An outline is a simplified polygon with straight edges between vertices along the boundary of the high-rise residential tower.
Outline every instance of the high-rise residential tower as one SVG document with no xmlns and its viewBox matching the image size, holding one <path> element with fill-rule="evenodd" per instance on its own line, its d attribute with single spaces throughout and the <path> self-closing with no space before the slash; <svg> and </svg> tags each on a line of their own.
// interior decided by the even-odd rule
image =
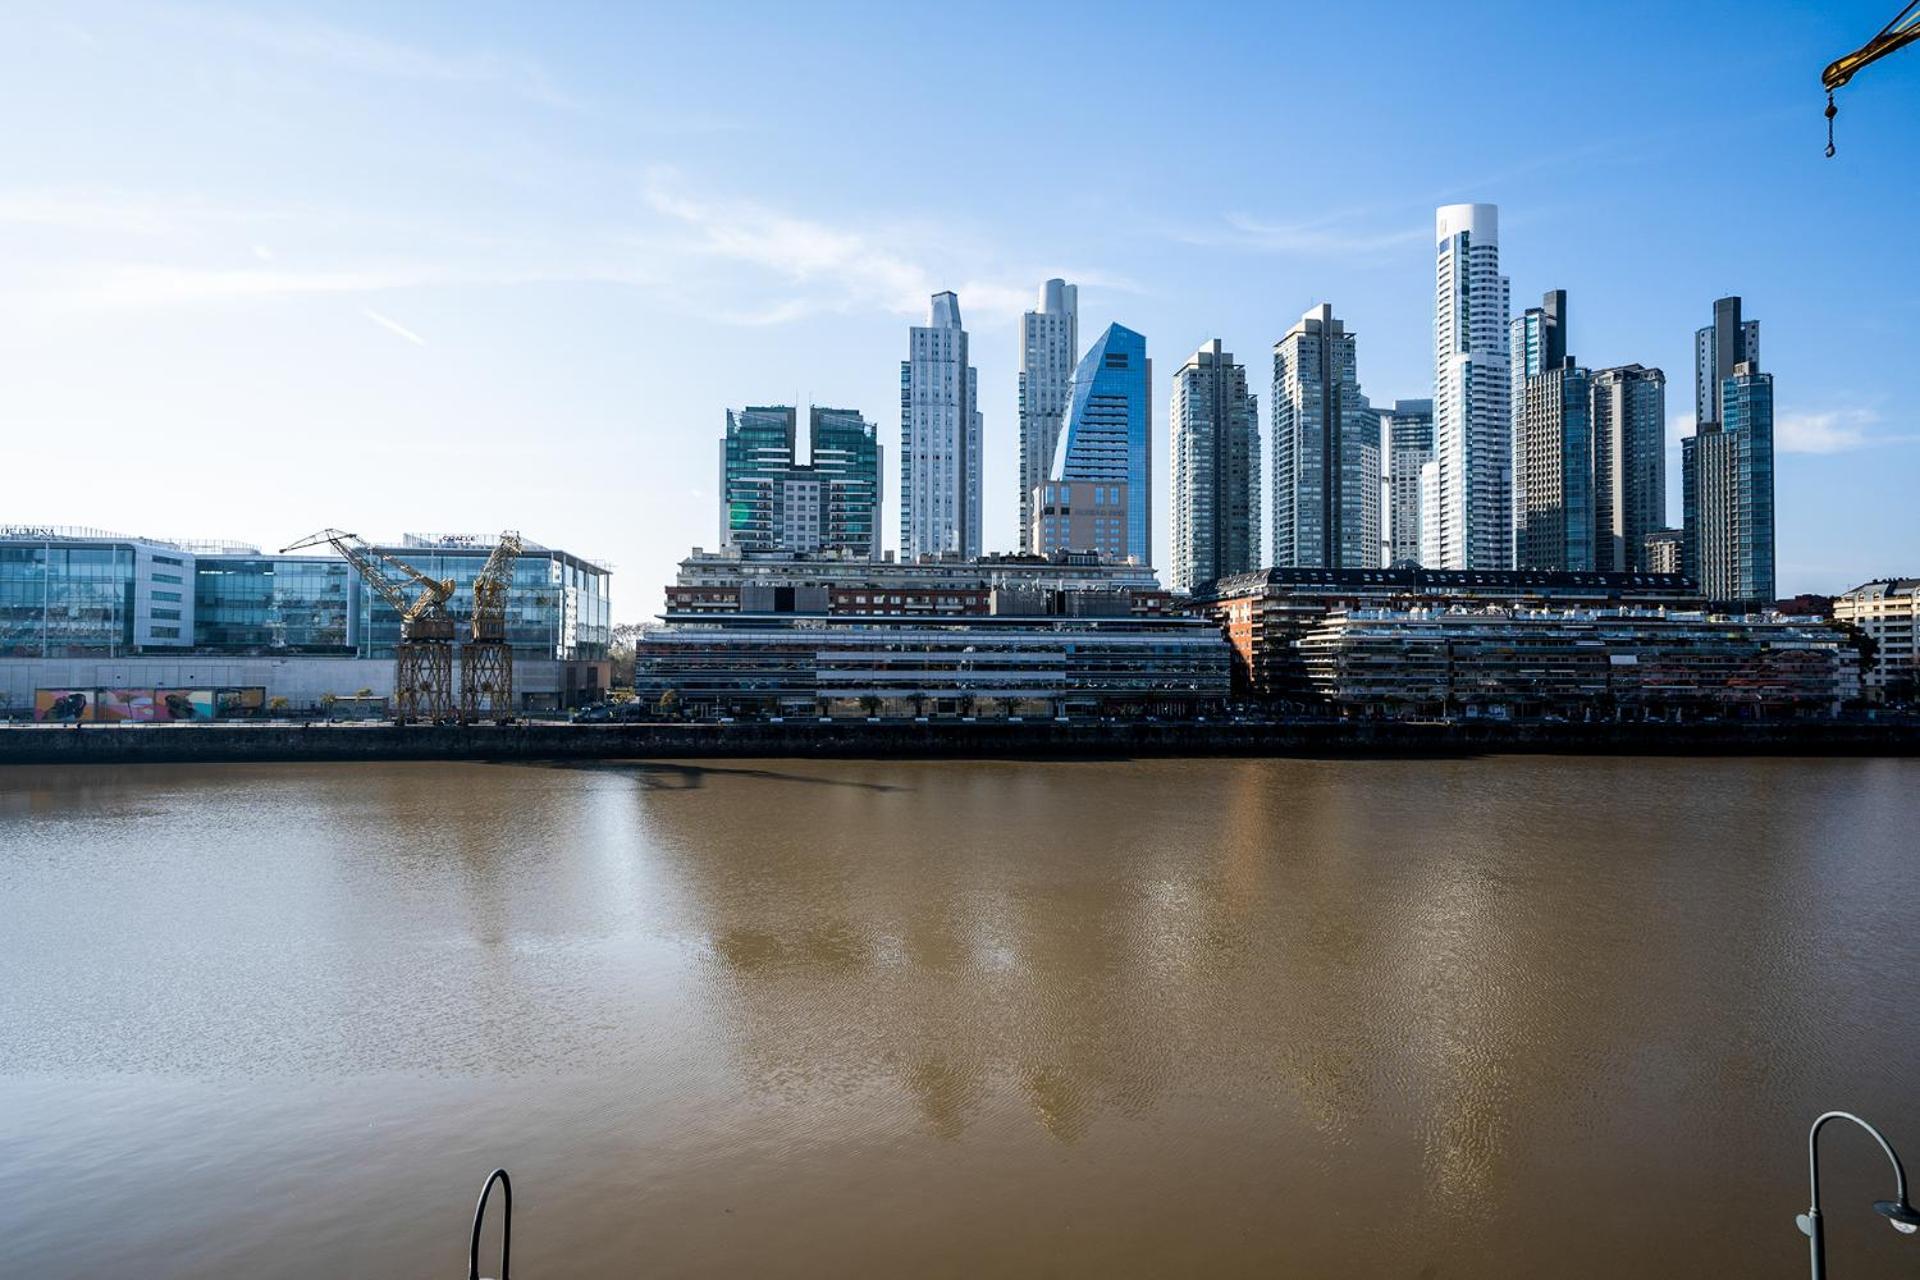
<svg viewBox="0 0 1920 1280">
<path fill-rule="evenodd" d="M 909 359 L 901 363 L 901 557 L 909 562 L 924 556 L 948 554 L 970 559 L 981 555 L 982 418 L 977 406 L 977 371 L 969 364 L 968 339 L 954 292 L 932 295 L 929 325 L 911 327 Z"/>
<path fill-rule="evenodd" d="M 1384 532 L 1388 567 L 1413 567 L 1420 564 L 1421 515 L 1421 468 L 1433 458 L 1433 402 L 1429 399 L 1397 399 L 1391 409 L 1381 408 L 1382 438 L 1387 458 Z"/>
<path fill-rule="evenodd" d="M 1663 371 L 1634 364 L 1595 371 L 1591 381 L 1591 424 L 1593 436 L 1593 481 L 1596 524 L 1595 567 L 1603 571 L 1655 571 L 1649 560 L 1648 537 L 1666 527 L 1665 378 Z"/>
<path fill-rule="evenodd" d="M 1514 486 L 1518 511 L 1515 556 L 1516 568 L 1587 571 L 1595 568 L 1594 536 L 1597 528 L 1594 502 L 1590 372 L 1563 355 L 1559 367 L 1549 367 L 1521 382 L 1518 422 L 1519 440 Z"/>
<path fill-rule="evenodd" d="M 1440 206 L 1436 218 L 1435 387 L 1434 405 L 1435 459 L 1434 501 L 1423 509 L 1424 536 L 1436 558 L 1428 567 L 1456 569 L 1497 569 L 1510 567 L 1512 554 L 1512 460 L 1508 336 L 1509 282 L 1499 272 L 1497 208 L 1489 203 Z"/>
<path fill-rule="evenodd" d="M 1216 338 L 1196 351 L 1175 375 L 1169 409 L 1173 479 L 1173 558 L 1169 573 L 1174 590 L 1190 591 L 1206 582 L 1261 567 L 1261 455 L 1256 396 L 1248 392 L 1245 370 Z"/>
<path fill-rule="evenodd" d="M 1324 303 L 1307 312 L 1274 347 L 1271 422 L 1273 529 L 1272 562 L 1277 567 L 1371 568 L 1380 566 L 1380 419 L 1367 403 L 1358 382 L 1355 337 Z"/>
<path fill-rule="evenodd" d="M 721 546 L 752 552 L 834 553 L 878 559 L 881 551 L 882 455 L 875 428 L 856 411 L 815 406 L 810 409 L 808 461 L 800 461 L 796 452 L 797 414 L 792 406 L 755 406 L 729 412 L 720 454 Z"/>
<path fill-rule="evenodd" d="M 1525 380 L 1564 365 L 1567 353 L 1567 294 L 1563 289 L 1546 292 L 1540 307 L 1528 308 L 1509 323 L 1509 414 L 1513 468 L 1511 500 L 1514 517 L 1514 543 L 1517 565 L 1525 515 L 1525 468 L 1520 464 L 1522 445 L 1521 413 Z"/>
<path fill-rule="evenodd" d="M 1114 323 L 1105 330 L 1078 365 L 1070 389 L 1068 411 L 1047 480 L 1037 488 L 1032 523 L 1035 550 L 1046 553 L 1061 549 L 1098 551 L 1118 559 L 1131 558 L 1144 565 L 1152 564 L 1152 472 L 1150 437 L 1151 368 L 1143 335 Z"/>
<path fill-rule="evenodd" d="M 1057 278 L 1046 281 L 1040 291 L 1037 310 L 1024 313 L 1021 326 L 1021 364 L 1019 372 L 1019 513 L 1018 546 L 1021 551 L 1031 551 L 1032 496 L 1035 488 L 1046 480 L 1062 426 L 1077 353 L 1077 287 Z"/>
<path fill-rule="evenodd" d="M 1758 323 L 1742 319 L 1740 297 L 1727 297 L 1714 302 L 1714 322 L 1696 336 L 1696 433 L 1682 441 L 1683 557 L 1685 572 L 1697 581 L 1703 594 L 1714 603 L 1760 605 L 1772 603 L 1775 590 L 1773 379 L 1758 368 Z"/>
<path fill-rule="evenodd" d="M 1742 298 L 1731 296 L 1716 300 L 1713 306 L 1713 323 L 1696 331 L 1695 360 L 1696 425 L 1722 422 L 1723 385 L 1740 362 L 1750 362 L 1758 369 L 1760 359 L 1758 321 L 1742 320 Z"/>
</svg>

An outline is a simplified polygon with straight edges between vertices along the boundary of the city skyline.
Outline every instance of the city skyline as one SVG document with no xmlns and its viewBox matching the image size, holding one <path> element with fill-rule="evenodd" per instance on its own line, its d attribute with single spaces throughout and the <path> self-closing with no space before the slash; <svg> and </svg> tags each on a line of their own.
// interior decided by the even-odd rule
<svg viewBox="0 0 1920 1280">
<path fill-rule="evenodd" d="M 1899 499 L 1920 472 L 1920 442 L 1899 397 L 1914 268 L 1885 257 L 1917 179 L 1900 161 L 1920 93 L 1912 74 L 1888 74 L 1845 94 L 1841 157 L 1823 159 L 1816 69 L 1881 20 L 1872 6 L 1621 12 L 1641 36 L 1634 50 L 1567 52 L 1520 24 L 1490 21 L 1480 35 L 1388 30 L 1368 59 L 1379 78 L 1339 81 L 1350 105 L 1280 173 L 1244 163 L 1255 135 L 1196 135 L 1195 112 L 1257 119 L 1279 94 L 1230 73 L 1195 82 L 1150 75 L 1144 52 L 1070 14 L 1042 15 L 1033 37 L 1090 36 L 1120 76 L 1137 71 L 1140 163 L 1085 186 L 1061 185 L 1044 149 L 1012 145 L 1043 98 L 1062 137 L 1091 129 L 1099 108 L 1010 80 L 1003 52 L 972 33 L 950 48 L 968 103 L 936 192 L 932 160 L 913 159 L 907 183 L 876 184 L 873 156 L 899 152 L 907 127 L 869 104 L 908 96 L 931 70 L 900 16 L 608 14 L 598 21 L 363 9 L 261 16 L 98 5 L 9 19 L 8 92 L 46 127 L 5 141 L 0 268 L 12 284 L 0 418 L 27 485 L 8 502 L 11 518 L 165 536 L 238 536 L 268 547 L 324 522 L 392 536 L 410 528 L 521 528 L 618 563 L 623 582 L 648 582 L 713 527 L 712 428 L 728 405 L 843 404 L 894 440 L 900 332 L 946 287 L 966 308 L 984 422 L 983 549 L 1016 546 L 1019 319 L 1046 278 L 1074 281 L 1085 333 L 1122 320 L 1176 355 L 1218 337 L 1234 352 L 1267 351 L 1300 312 L 1324 300 L 1366 340 L 1358 374 L 1376 406 L 1430 396 L 1431 210 L 1460 199 L 1501 206 L 1503 271 L 1520 299 L 1565 287 L 1580 300 L 1582 357 L 1594 370 L 1636 362 L 1681 380 L 1704 306 L 1734 293 L 1769 324 L 1763 369 L 1777 376 L 1778 591 L 1839 591 L 1872 577 L 1912 573 L 1920 546 Z M 1521 71 L 1632 69 L 1635 85 L 1578 134 L 1516 116 L 1466 154 L 1393 87 L 1437 52 L 1473 65 L 1461 108 L 1492 111 Z M 1719 82 L 1738 84 L 1744 168 L 1704 185 L 1674 178 L 1706 129 L 1727 128 L 1726 97 L 1696 75 L 1696 50 L 1712 39 Z M 1335 84 L 1313 53 L 1352 46 L 1360 16 L 1313 14 L 1291 25 L 1287 45 L 1305 59 L 1286 97 Z M 799 93 L 807 58 L 850 49 L 870 77 L 858 99 Z M 1678 444 L 1693 420 L 1678 384 L 1666 419 L 1667 520 L 1680 523 Z M 753 81 L 718 108 L 686 109 L 726 57 Z M 610 51 L 671 47 L 677 54 L 634 89 Z M 1246 66 L 1278 35 L 1274 16 L 1236 9 Z M 1165 396 L 1151 404 L 1157 495 L 1171 493 Z M 433 472 L 443 483 L 417 488 L 341 482 L 358 462 L 375 474 Z M 1005 193 L 1041 181 L 1057 194 L 1046 219 Z M 650 617 L 652 600 L 620 590 L 621 620 Z M 1170 548 L 1171 510 L 1159 502 L 1153 545 Z M 881 526 L 897 533 L 897 471 Z"/>
</svg>

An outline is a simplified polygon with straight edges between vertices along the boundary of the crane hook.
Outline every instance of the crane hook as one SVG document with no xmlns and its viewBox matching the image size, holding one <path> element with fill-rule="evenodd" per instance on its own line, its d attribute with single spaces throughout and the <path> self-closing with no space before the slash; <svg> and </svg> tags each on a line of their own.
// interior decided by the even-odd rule
<svg viewBox="0 0 1920 1280">
<path fill-rule="evenodd" d="M 1828 139 L 1825 153 L 1828 158 L 1833 158 L 1836 153 L 1834 138 L 1834 119 L 1837 114 L 1837 107 L 1834 100 L 1833 90 L 1829 89 L 1825 114 L 1828 130 Z"/>
</svg>

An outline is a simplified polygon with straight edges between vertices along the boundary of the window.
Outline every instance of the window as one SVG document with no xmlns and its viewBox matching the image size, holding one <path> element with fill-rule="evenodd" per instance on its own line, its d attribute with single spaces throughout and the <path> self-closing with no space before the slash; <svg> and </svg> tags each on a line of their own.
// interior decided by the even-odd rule
<svg viewBox="0 0 1920 1280">
<path fill-rule="evenodd" d="M 151 575 L 152 579 L 156 582 L 173 584 L 177 585 L 182 583 L 181 575 L 156 572 Z"/>
<path fill-rule="evenodd" d="M 157 608 L 152 610 L 153 619 L 179 620 L 181 616 L 181 611 L 177 609 L 161 609 Z"/>
<path fill-rule="evenodd" d="M 157 639 L 176 639 L 180 637 L 180 628 L 176 626 L 172 627 L 162 626 L 152 628 L 152 636 Z"/>
<path fill-rule="evenodd" d="M 181 592 L 156 590 L 151 593 L 154 601 L 180 602 L 182 598 Z"/>
</svg>

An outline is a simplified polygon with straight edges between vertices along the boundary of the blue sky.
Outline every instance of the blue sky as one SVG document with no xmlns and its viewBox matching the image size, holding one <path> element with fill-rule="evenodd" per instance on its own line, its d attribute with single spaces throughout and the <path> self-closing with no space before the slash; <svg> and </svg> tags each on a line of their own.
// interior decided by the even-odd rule
<svg viewBox="0 0 1920 1280">
<path fill-rule="evenodd" d="M 1 519 L 280 544 L 328 524 L 376 535 L 507 528 L 616 563 L 616 618 L 648 617 L 678 556 L 716 541 L 715 446 L 728 405 L 797 401 L 858 407 L 878 423 L 896 468 L 898 362 L 933 290 L 955 288 L 972 332 L 986 419 L 989 548 L 1013 544 L 1017 317 L 1049 274 L 1080 283 L 1084 341 L 1113 319 L 1146 333 L 1155 367 L 1155 459 L 1165 494 L 1167 378 L 1189 352 L 1216 335 L 1247 363 L 1265 409 L 1271 346 L 1308 307 L 1327 300 L 1359 335 L 1360 379 L 1375 401 L 1430 395 L 1433 206 L 1495 201 L 1516 307 L 1555 287 L 1570 290 L 1571 350 L 1591 366 L 1639 361 L 1668 371 L 1671 434 L 1691 429 L 1691 335 L 1721 293 L 1742 293 L 1777 381 L 1781 590 L 1839 590 L 1871 576 L 1920 572 L 1920 421 L 1913 412 L 1911 336 L 1919 325 L 1920 48 L 1893 55 L 1842 92 L 1838 159 L 1825 160 L 1819 69 L 1882 26 L 1897 3 L 1743 4 L 1547 5 L 971 5 L 945 15 L 914 5 L 12 5 L 0 21 L 0 424 Z"/>
</svg>

